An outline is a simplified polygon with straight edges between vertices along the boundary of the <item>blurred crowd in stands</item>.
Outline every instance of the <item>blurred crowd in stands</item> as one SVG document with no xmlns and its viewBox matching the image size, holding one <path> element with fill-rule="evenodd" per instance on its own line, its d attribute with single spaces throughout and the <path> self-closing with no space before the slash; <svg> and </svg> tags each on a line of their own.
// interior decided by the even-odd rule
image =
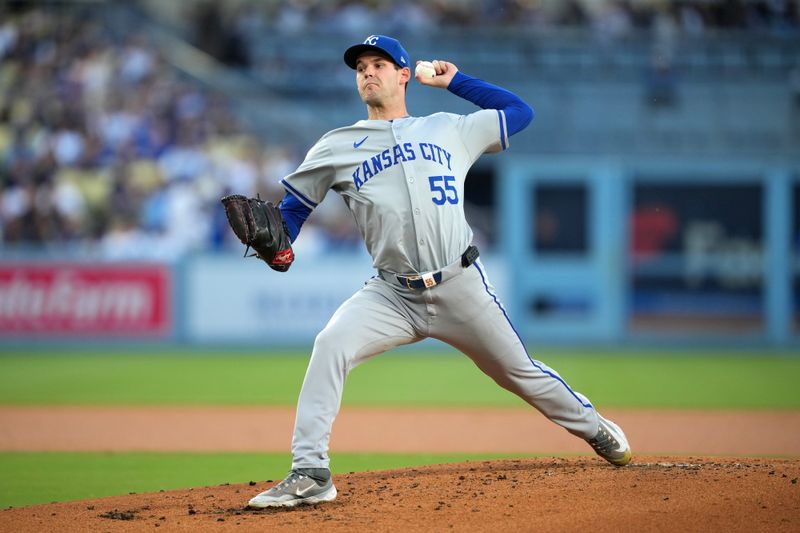
<svg viewBox="0 0 800 533">
<path fill-rule="evenodd" d="M 138 258 L 174 259 L 189 251 L 235 246 L 218 199 L 230 191 L 279 201 L 282 195 L 278 180 L 297 166 L 303 155 L 296 146 L 264 146 L 242 127 L 223 96 L 205 91 L 167 65 L 158 50 L 144 34 L 114 35 L 100 21 L 84 16 L 86 11 L 55 9 L 11 9 L 0 16 L 0 235 L 3 248 L 34 246 L 92 253 L 111 259 Z M 323 214 L 309 224 L 306 246 L 342 245 L 356 240 L 348 228 L 344 236 L 339 211 L 328 217 Z"/>
<path fill-rule="evenodd" d="M 193 21 L 197 43 L 217 57 L 232 64 L 247 65 L 248 58 L 239 45 L 243 42 L 253 42 L 266 31 L 288 34 L 300 34 L 310 30 L 362 35 L 373 33 L 378 26 L 386 33 L 426 32 L 439 27 L 522 28 L 529 30 L 573 27 L 590 30 L 600 39 L 623 38 L 636 31 L 680 31 L 689 36 L 700 36 L 716 29 L 762 30 L 770 33 L 795 32 L 800 28 L 800 1 L 796 0 L 431 0 L 229 0 L 225 2 L 210 0 L 195 0 L 184 4 L 187 19 Z"/>
<path fill-rule="evenodd" d="M 236 247 L 218 199 L 231 191 L 277 201 L 284 195 L 277 181 L 298 166 L 307 147 L 264 145 L 238 121 L 227 99 L 180 75 L 165 59 L 146 34 L 131 30 L 127 35 L 114 32 L 86 11 L 59 3 L 34 5 L 19 2 L 0 6 L 0 248 L 33 246 L 91 252 L 110 259 L 147 258 L 173 260 L 190 251 Z M 781 29 L 798 27 L 798 2 L 786 0 L 742 1 L 643 1 L 512 0 L 360 1 L 286 0 L 261 2 L 240 0 L 224 2 L 191 2 L 192 20 L 206 50 L 230 65 L 248 66 L 246 42 L 262 31 L 302 32 L 309 28 L 369 33 L 379 19 L 383 28 L 418 31 L 439 25 L 519 24 L 533 26 L 582 26 L 621 36 L 633 28 L 650 28 L 665 16 L 692 34 L 717 27 Z M 322 203 L 306 225 L 298 245 L 312 251 L 364 249 L 342 202 Z"/>
</svg>

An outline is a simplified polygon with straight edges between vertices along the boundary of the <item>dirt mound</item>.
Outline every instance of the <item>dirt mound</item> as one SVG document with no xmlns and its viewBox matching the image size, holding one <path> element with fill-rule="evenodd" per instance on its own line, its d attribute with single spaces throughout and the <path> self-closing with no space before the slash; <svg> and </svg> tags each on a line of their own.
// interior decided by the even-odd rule
<svg viewBox="0 0 800 533">
<path fill-rule="evenodd" d="M 30 532 L 53 531 L 193 531 L 307 531 L 311 528 L 327 531 L 596 531 L 800 531 L 800 460 L 774 459 L 726 459 L 702 457 L 638 457 L 627 468 L 613 468 L 597 458 L 557 459 L 526 459 L 472 462 L 377 472 L 338 474 L 333 477 L 340 494 L 336 502 L 287 510 L 248 511 L 244 506 L 251 496 L 271 486 L 272 482 L 230 485 L 23 507 L 0 511 L 0 531 Z"/>
</svg>

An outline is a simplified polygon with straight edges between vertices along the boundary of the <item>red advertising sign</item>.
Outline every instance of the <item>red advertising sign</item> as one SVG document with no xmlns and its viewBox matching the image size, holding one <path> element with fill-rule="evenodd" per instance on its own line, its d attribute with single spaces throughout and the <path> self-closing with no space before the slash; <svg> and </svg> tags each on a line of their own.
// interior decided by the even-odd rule
<svg viewBox="0 0 800 533">
<path fill-rule="evenodd" d="M 0 263 L 0 335 L 34 335 L 143 336 L 160 336 L 168 333 L 172 322 L 172 296 L 171 277 L 167 267 L 156 265 L 121 266 L 117 265 L 45 264 Z"/>
</svg>

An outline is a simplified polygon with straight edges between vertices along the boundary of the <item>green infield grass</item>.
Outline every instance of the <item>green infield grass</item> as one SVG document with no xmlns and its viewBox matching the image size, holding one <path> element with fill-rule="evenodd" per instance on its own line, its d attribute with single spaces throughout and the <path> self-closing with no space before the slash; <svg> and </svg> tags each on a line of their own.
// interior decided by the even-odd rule
<svg viewBox="0 0 800 533">
<path fill-rule="evenodd" d="M 246 353 L 158 351 L 146 354 L 118 350 L 108 353 L 54 353 L 41 352 L 0 354 L 0 405 L 261 405 L 294 406 L 309 357 L 301 353 L 263 354 Z M 573 388 L 587 395 L 597 406 L 635 408 L 736 409 L 800 409 L 800 357 L 747 353 L 725 356 L 714 353 L 680 351 L 675 354 L 629 352 L 624 355 L 584 352 L 561 352 L 537 357 L 559 372 Z M 355 369 L 348 379 L 343 400 L 346 405 L 379 406 L 523 406 L 521 400 L 497 386 L 463 355 L 445 352 L 425 353 L 409 351 L 382 355 Z"/>
<path fill-rule="evenodd" d="M 289 454 L 269 454 L 221 453 L 211 454 L 177 453 L 96 453 L 53 452 L 49 453 L 0 453 L 0 509 L 59 501 L 79 500 L 118 495 L 184 488 L 282 479 L 288 471 L 291 460 Z M 381 470 L 422 465 L 511 457 L 503 454 L 398 455 L 386 454 L 359 454 L 337 453 L 331 464 L 334 474 L 361 471 Z M 242 494 L 242 505 L 266 485 L 260 483 L 249 492 Z"/>
</svg>

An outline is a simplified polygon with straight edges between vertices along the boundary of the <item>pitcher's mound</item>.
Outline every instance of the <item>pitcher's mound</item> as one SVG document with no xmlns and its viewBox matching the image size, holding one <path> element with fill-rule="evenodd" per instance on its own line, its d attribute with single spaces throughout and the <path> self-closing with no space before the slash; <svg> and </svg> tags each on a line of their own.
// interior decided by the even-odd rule
<svg viewBox="0 0 800 533">
<path fill-rule="evenodd" d="M 292 509 L 250 510 L 244 508 L 249 497 L 272 486 L 274 482 L 217 486 L 16 508 L 0 511 L 0 531 L 30 532 L 53 531 L 192 531 L 278 531 L 458 531 L 495 532 L 518 531 L 747 531 L 800 531 L 800 460 L 690 457 L 636 457 L 631 465 L 618 469 L 597 458 L 493 460 L 386 471 L 333 475 L 339 494 L 336 502 Z"/>
</svg>

